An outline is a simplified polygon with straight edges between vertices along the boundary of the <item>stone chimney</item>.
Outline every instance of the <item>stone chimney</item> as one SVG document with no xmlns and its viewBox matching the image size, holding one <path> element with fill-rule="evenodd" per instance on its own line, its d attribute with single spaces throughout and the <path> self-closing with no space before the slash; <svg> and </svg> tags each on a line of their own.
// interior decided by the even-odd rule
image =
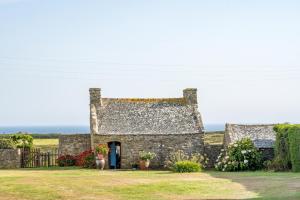
<svg viewBox="0 0 300 200">
<path fill-rule="evenodd" d="M 91 88 L 89 89 L 90 97 L 90 104 L 96 104 L 94 105 L 100 104 L 101 106 L 101 89 L 99 88 Z"/>
<path fill-rule="evenodd" d="M 99 88 L 91 88 L 89 89 L 90 97 L 90 123 L 91 141 L 91 148 L 94 149 L 94 135 L 97 134 L 98 134 L 99 130 L 98 131 L 99 126 L 98 117 L 98 112 L 96 112 L 100 109 L 101 103 L 101 89 Z"/>
<path fill-rule="evenodd" d="M 185 98 L 188 105 L 197 105 L 198 101 L 197 103 L 197 88 L 186 88 L 188 89 L 184 89 L 183 92 L 183 97 Z"/>
</svg>

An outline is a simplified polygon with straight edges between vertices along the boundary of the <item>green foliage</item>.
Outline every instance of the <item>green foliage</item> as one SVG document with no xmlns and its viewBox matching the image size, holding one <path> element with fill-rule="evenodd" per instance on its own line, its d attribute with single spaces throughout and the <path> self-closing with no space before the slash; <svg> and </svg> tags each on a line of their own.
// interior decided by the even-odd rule
<svg viewBox="0 0 300 200">
<path fill-rule="evenodd" d="M 289 128 L 288 134 L 289 144 L 289 150 L 290 158 L 292 166 L 292 170 L 295 172 L 300 172 L 300 125 L 296 125 L 294 126 Z"/>
<path fill-rule="evenodd" d="M 200 164 L 201 168 L 206 168 L 209 160 L 206 154 L 203 155 L 199 153 L 195 153 L 190 155 L 187 155 L 184 151 L 180 150 L 177 151 L 172 153 L 171 152 L 168 158 L 165 162 L 164 165 L 164 167 L 168 169 L 173 170 L 174 166 L 177 162 L 184 161 L 191 161 Z"/>
<path fill-rule="evenodd" d="M 33 144 L 33 137 L 30 135 L 21 133 L 20 131 L 19 133 L 11 135 L 11 137 L 10 137 L 12 141 L 16 144 L 17 148 L 32 148 Z"/>
<path fill-rule="evenodd" d="M 282 171 L 287 170 L 291 168 L 290 155 L 289 150 L 288 131 L 288 130 L 291 125 L 287 124 L 283 124 L 285 125 L 277 125 L 274 127 L 274 131 L 276 131 L 275 151 L 274 168 L 277 171 Z"/>
<path fill-rule="evenodd" d="M 12 149 L 16 148 L 16 146 L 14 142 L 9 138 L 0 138 L 0 149 Z"/>
<path fill-rule="evenodd" d="M 96 148 L 95 150 L 97 154 L 101 154 L 105 156 L 106 156 L 109 150 L 108 146 L 105 144 L 99 144 Z"/>
<path fill-rule="evenodd" d="M 139 156 L 141 160 L 151 160 L 155 158 L 156 156 L 156 154 L 151 152 L 150 152 L 141 151 L 140 153 L 139 151 Z"/>
<path fill-rule="evenodd" d="M 180 161 L 176 162 L 173 168 L 173 171 L 176 172 L 182 173 L 189 172 L 197 172 L 201 171 L 201 165 L 199 163 L 191 161 L 185 160 L 187 161 Z"/>
<path fill-rule="evenodd" d="M 261 168 L 262 166 L 262 158 L 261 154 L 254 145 L 254 144 L 249 138 L 245 138 L 230 145 L 229 145 L 225 152 L 224 148 L 222 150 L 216 161 L 215 168 L 220 171 L 235 171 L 252 170 L 256 170 Z"/>
<path fill-rule="evenodd" d="M 274 131 L 276 131 L 275 153 L 275 159 L 273 160 L 273 164 L 274 170 L 279 171 L 285 171 L 291 169 L 296 172 L 300 172 L 300 125 L 286 124 L 280 124 L 282 125 L 277 125 L 274 127 Z"/>
<path fill-rule="evenodd" d="M 75 157 L 70 155 L 64 155 L 60 156 L 57 160 L 59 166 L 61 167 L 70 166 L 74 166 L 76 161 Z"/>
<path fill-rule="evenodd" d="M 36 133 L 22 133 L 24 134 L 32 136 L 33 138 L 42 139 L 58 139 L 61 134 L 57 133 L 42 134 Z M 15 134 L 0 134 L 0 138 L 9 138 L 13 135 Z M 18 134 L 20 133 L 15 133 Z"/>
<path fill-rule="evenodd" d="M 96 168 L 96 162 L 94 153 L 90 153 L 92 154 L 87 155 L 84 159 L 83 167 L 86 168 Z"/>
</svg>

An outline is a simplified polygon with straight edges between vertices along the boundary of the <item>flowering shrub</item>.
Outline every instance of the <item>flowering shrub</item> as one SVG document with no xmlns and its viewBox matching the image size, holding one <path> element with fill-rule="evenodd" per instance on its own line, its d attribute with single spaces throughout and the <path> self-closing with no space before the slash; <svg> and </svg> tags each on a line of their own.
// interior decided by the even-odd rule
<svg viewBox="0 0 300 200">
<path fill-rule="evenodd" d="M 87 168 L 94 168 L 95 166 L 95 156 L 93 151 L 91 150 L 88 150 L 84 151 L 78 155 L 76 157 L 76 166 L 79 166 Z"/>
<path fill-rule="evenodd" d="M 142 151 L 143 152 L 139 152 L 139 156 L 141 160 L 151 160 L 155 158 L 156 156 L 156 154 L 154 153 Z"/>
<path fill-rule="evenodd" d="M 177 162 L 185 161 L 189 161 L 200 164 L 200 168 L 206 168 L 209 160 L 206 154 L 202 155 L 199 153 L 195 153 L 191 155 L 188 155 L 183 152 L 185 151 L 179 150 L 178 151 L 171 153 L 167 161 L 165 162 L 164 167 L 169 169 L 174 170 L 174 167 Z"/>
<path fill-rule="evenodd" d="M 58 165 L 62 167 L 67 166 L 74 166 L 76 161 L 75 157 L 70 155 L 63 155 L 59 157 L 58 157 L 57 161 Z"/>
<path fill-rule="evenodd" d="M 262 167 L 262 163 L 261 154 L 256 148 L 253 143 L 249 138 L 245 138 L 230 145 L 229 145 L 227 150 L 222 149 L 221 152 L 216 161 L 215 167 L 217 170 L 224 171 L 233 171 L 254 170 L 259 169 Z"/>
<path fill-rule="evenodd" d="M 95 150 L 97 154 L 101 154 L 105 156 L 106 156 L 109 150 L 108 146 L 105 144 L 99 144 L 95 149 Z"/>
<path fill-rule="evenodd" d="M 182 173 L 189 172 L 197 172 L 201 171 L 201 164 L 200 164 L 196 162 L 185 160 L 187 161 L 180 161 L 176 162 L 173 168 L 173 171 Z"/>
</svg>

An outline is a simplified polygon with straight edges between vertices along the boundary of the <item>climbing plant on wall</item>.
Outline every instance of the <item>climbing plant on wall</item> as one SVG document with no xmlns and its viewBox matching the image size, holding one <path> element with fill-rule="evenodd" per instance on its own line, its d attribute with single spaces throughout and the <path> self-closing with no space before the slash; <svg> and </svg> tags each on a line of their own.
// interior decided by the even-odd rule
<svg viewBox="0 0 300 200">
<path fill-rule="evenodd" d="M 273 129 L 277 132 L 276 136 L 275 149 L 275 160 L 276 164 L 279 169 L 284 170 L 291 169 L 296 172 L 300 172 L 300 125 L 282 124 L 280 125 L 276 125 Z"/>
</svg>

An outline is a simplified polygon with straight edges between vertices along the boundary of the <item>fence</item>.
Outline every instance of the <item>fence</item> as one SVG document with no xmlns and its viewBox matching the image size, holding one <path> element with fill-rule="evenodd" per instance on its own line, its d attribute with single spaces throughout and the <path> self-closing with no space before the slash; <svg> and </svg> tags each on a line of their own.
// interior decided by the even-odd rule
<svg viewBox="0 0 300 200">
<path fill-rule="evenodd" d="M 41 152 L 40 149 L 22 149 L 21 154 L 21 167 L 24 168 L 46 167 L 57 166 L 58 150 L 59 149 L 54 149 L 50 151 L 46 152 Z"/>
</svg>

